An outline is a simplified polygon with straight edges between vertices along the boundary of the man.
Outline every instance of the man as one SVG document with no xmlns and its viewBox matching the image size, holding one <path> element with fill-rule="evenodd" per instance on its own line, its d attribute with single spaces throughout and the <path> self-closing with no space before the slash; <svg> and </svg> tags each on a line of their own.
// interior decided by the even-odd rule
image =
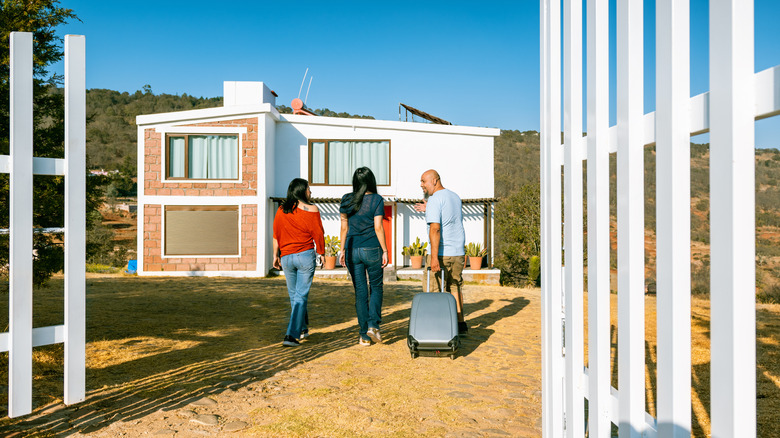
<svg viewBox="0 0 780 438">
<path fill-rule="evenodd" d="M 445 278 L 446 286 L 442 285 L 440 276 L 436 275 L 436 281 L 439 291 L 447 290 L 452 293 L 451 285 L 455 284 L 456 290 L 453 294 L 457 304 L 459 334 L 463 335 L 467 333 L 468 327 L 464 319 L 463 310 L 462 285 L 462 273 L 465 262 L 465 231 L 463 226 L 462 209 L 462 202 L 458 195 L 442 186 L 440 175 L 432 169 L 423 173 L 421 177 L 421 187 L 427 200 L 425 204 L 415 204 L 415 210 L 426 213 L 426 221 L 429 225 L 429 238 L 431 249 L 430 269 L 434 274 L 443 269 Z"/>
</svg>

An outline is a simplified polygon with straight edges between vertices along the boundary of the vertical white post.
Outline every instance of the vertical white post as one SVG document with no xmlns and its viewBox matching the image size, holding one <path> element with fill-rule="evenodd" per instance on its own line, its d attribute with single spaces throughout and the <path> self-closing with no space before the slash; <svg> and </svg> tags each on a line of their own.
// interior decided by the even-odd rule
<svg viewBox="0 0 780 438">
<path fill-rule="evenodd" d="M 656 142 L 657 274 L 657 296 L 658 382 L 657 386 L 658 408 L 658 435 L 665 437 L 690 437 L 691 416 L 690 239 L 690 169 L 689 12 L 689 1 L 657 0 L 657 65 Z"/>
<path fill-rule="evenodd" d="M 619 437 L 643 437 L 645 428 L 644 279 L 644 201 L 643 92 L 643 0 L 617 0 L 617 177 L 618 331 Z"/>
<path fill-rule="evenodd" d="M 64 353 L 64 403 L 70 404 L 85 400 L 85 219 L 86 210 L 85 199 L 86 171 L 85 166 L 85 143 L 86 139 L 85 122 L 86 111 L 85 94 L 85 37 L 76 35 L 66 35 L 65 41 L 65 210 L 65 301 L 64 324 L 65 328 Z"/>
<path fill-rule="evenodd" d="M 32 409 L 32 336 L 33 220 L 33 58 L 32 54 L 33 44 L 32 32 L 12 32 L 10 36 L 10 105 L 11 109 L 10 152 L 11 159 L 10 188 L 10 270 L 9 339 L 9 417 L 16 417 L 30 413 Z"/>
<path fill-rule="evenodd" d="M 560 1 L 542 0 L 541 6 L 542 88 L 542 130 L 543 134 L 540 152 L 542 189 L 541 221 L 542 247 L 541 258 L 542 268 L 542 344 L 543 392 L 542 396 L 543 412 L 543 435 L 557 438 L 563 433 L 563 377 L 561 299 L 562 292 L 561 285 L 561 196 L 560 89 Z"/>
<path fill-rule="evenodd" d="M 711 412 L 713 437 L 756 437 L 755 298 L 755 229 L 754 84 L 754 8 L 752 0 L 715 0 L 710 2 L 710 140 L 711 300 Z"/>
<path fill-rule="evenodd" d="M 588 280 L 589 372 L 589 432 L 592 437 L 609 437 L 611 433 L 610 408 L 610 320 L 609 173 L 608 133 L 609 121 L 609 46 L 608 41 L 609 17 L 608 0 L 587 0 L 587 156 Z"/>
<path fill-rule="evenodd" d="M 581 0 L 564 0 L 564 48 L 563 67 L 564 107 L 563 115 L 564 123 L 564 200 L 565 314 L 565 373 L 566 389 L 565 406 L 566 436 L 571 438 L 584 436 L 584 403 L 583 374 L 584 359 L 583 262 L 582 147 L 582 4 Z"/>
</svg>

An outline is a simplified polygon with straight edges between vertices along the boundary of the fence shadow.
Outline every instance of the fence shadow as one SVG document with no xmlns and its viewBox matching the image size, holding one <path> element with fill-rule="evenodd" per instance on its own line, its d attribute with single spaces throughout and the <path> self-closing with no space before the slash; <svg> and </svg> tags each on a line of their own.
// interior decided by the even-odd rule
<svg viewBox="0 0 780 438">
<path fill-rule="evenodd" d="M 281 344 L 289 315 L 289 300 L 283 278 L 267 279 L 233 279 L 215 278 L 179 279 L 112 278 L 89 280 L 87 292 L 87 400 L 71 406 L 63 406 L 57 397 L 62 393 L 62 346 L 47 347 L 54 361 L 59 358 L 59 364 L 48 371 L 34 373 L 44 375 L 42 380 L 36 380 L 34 390 L 34 413 L 26 417 L 0 420 L 0 436 L 20 431 L 24 436 L 46 436 L 99 431 L 117 422 L 130 422 L 160 410 L 171 411 L 182 408 L 200 399 L 227 391 L 244 390 L 260 393 L 267 391 L 265 380 L 301 364 L 356 345 L 358 334 L 351 282 L 316 280 L 309 299 L 311 337 L 299 347 L 285 349 Z M 385 284 L 383 334 L 387 343 L 406 342 L 411 299 L 419 290 L 416 284 L 391 283 Z M 518 297 L 502 301 L 504 306 L 469 320 L 472 337 L 464 342 L 460 355 L 467 355 L 493 334 L 491 326 L 501 319 L 516 314 L 530 302 L 525 298 Z M 62 303 L 56 280 L 46 299 L 41 314 L 50 306 L 55 320 Z M 466 316 L 495 306 L 494 300 L 485 299 L 465 305 Z M 7 394 L 0 393 L 0 415 L 7 415 Z M 7 355 L 1 358 L 0 372 L 7 373 Z M 57 321 L 36 321 L 37 325 L 57 324 Z"/>
</svg>

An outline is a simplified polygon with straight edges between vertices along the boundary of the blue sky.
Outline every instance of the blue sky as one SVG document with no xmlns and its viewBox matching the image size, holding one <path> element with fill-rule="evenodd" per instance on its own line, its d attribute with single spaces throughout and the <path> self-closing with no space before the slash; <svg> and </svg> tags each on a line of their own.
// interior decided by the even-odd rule
<svg viewBox="0 0 780 438">
<path fill-rule="evenodd" d="M 298 95 L 305 70 L 310 71 L 300 98 L 304 98 L 312 77 L 307 106 L 397 121 L 400 101 L 456 124 L 526 130 L 539 130 L 539 1 L 531 0 L 475 2 L 471 1 L 325 1 L 158 1 L 123 1 L 61 0 L 62 6 L 73 9 L 81 20 L 61 26 L 58 33 L 87 35 L 87 87 L 133 92 L 149 84 L 154 92 L 211 97 L 222 96 L 222 81 L 263 81 L 279 95 L 276 103 L 288 105 Z M 780 63 L 780 1 L 756 0 L 756 72 Z M 708 91 L 707 0 L 691 0 L 691 95 Z M 653 111 L 654 0 L 645 0 L 646 111 Z M 757 123 L 757 147 L 780 147 L 780 117 Z M 706 142 L 706 135 L 693 140 Z"/>
</svg>

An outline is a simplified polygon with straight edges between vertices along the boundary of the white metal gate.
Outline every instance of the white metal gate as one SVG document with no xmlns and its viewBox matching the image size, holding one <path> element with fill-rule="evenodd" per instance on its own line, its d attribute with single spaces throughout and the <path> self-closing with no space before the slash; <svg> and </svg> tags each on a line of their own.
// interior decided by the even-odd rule
<svg viewBox="0 0 780 438">
<path fill-rule="evenodd" d="M 9 368 L 8 413 L 11 418 L 32 412 L 32 349 L 37 346 L 64 343 L 64 403 L 70 404 L 82 401 L 85 396 L 85 187 L 86 180 L 85 159 L 85 36 L 71 35 L 65 37 L 65 159 L 33 157 L 33 34 L 28 32 L 11 32 L 10 40 L 10 156 L 0 156 L 0 172 L 10 173 L 10 209 L 9 332 L 0 334 L 0 351 L 9 351 Z M 65 296 L 64 325 L 33 328 L 33 179 L 34 175 L 65 175 Z"/>
<path fill-rule="evenodd" d="M 583 437 L 587 426 L 590 437 L 610 437 L 612 424 L 618 425 L 620 437 L 683 437 L 691 434 L 690 192 L 690 134 L 710 133 L 711 321 L 711 425 L 713 437 L 755 437 L 756 431 L 754 119 L 780 114 L 780 66 L 753 74 L 753 0 L 711 0 L 709 6 L 710 92 L 689 98 L 689 2 L 684 0 L 656 0 L 656 112 L 643 115 L 643 0 L 617 0 L 617 125 L 609 128 L 609 0 L 586 0 L 587 70 L 587 138 L 582 138 L 582 0 L 540 0 L 541 101 L 542 275 L 543 432 L 546 437 Z M 657 328 L 657 419 L 645 412 L 644 297 L 644 144 L 656 144 Z M 618 390 L 610 384 L 609 152 L 617 152 L 618 320 Z M 582 159 L 587 159 L 588 368 L 584 368 Z M 584 400 L 588 400 L 588 419 L 585 415 Z"/>
</svg>

